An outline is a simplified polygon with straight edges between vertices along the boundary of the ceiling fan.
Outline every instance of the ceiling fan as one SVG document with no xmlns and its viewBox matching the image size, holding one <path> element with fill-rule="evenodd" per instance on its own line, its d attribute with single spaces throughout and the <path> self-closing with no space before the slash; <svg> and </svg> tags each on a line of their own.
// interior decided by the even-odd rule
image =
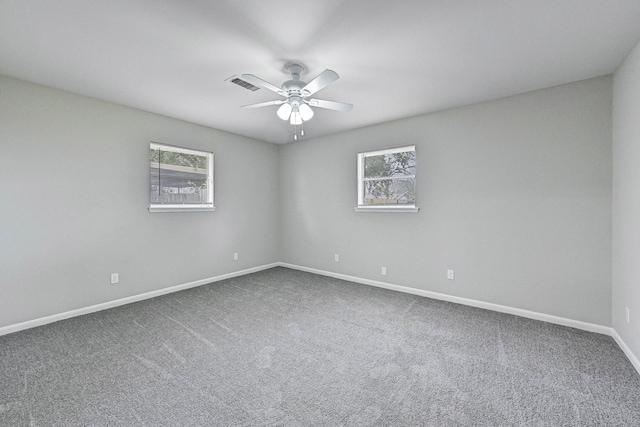
<svg viewBox="0 0 640 427">
<path fill-rule="evenodd" d="M 291 76 L 291 80 L 285 81 L 280 88 L 252 74 L 241 74 L 241 79 L 252 85 L 259 86 L 272 91 L 284 97 L 285 99 L 270 101 L 243 106 L 243 108 L 255 108 L 276 105 L 280 105 L 277 111 L 277 116 L 283 120 L 288 120 L 291 125 L 298 126 L 311 119 L 314 113 L 311 107 L 323 108 L 337 111 L 348 112 L 353 108 L 353 104 L 310 98 L 311 96 L 335 81 L 339 78 L 338 74 L 332 70 L 326 69 L 308 83 L 299 79 L 304 71 L 304 67 L 296 62 L 285 67 Z M 294 139 L 297 140 L 297 131 L 294 135 Z M 305 134 L 303 129 L 301 135 Z"/>
</svg>

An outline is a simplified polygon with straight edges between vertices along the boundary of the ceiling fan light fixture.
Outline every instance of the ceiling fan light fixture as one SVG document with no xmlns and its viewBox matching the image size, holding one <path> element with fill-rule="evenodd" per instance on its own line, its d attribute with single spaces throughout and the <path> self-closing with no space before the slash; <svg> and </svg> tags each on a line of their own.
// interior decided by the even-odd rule
<svg viewBox="0 0 640 427">
<path fill-rule="evenodd" d="M 302 120 L 306 121 L 310 120 L 313 116 L 314 114 L 313 110 L 308 106 L 310 105 L 304 104 L 304 103 L 299 106 L 299 112 L 301 116 Z"/>
<path fill-rule="evenodd" d="M 277 113 L 278 117 L 283 120 L 288 120 L 291 114 L 292 110 L 292 109 L 291 105 L 287 103 L 284 103 L 278 108 Z"/>
</svg>

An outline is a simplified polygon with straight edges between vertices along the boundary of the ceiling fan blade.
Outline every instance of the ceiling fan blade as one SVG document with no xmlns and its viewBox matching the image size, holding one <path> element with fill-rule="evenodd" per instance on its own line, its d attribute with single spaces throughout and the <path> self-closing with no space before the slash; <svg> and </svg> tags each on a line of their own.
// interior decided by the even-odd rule
<svg viewBox="0 0 640 427">
<path fill-rule="evenodd" d="M 339 75 L 333 70 L 326 69 L 315 78 L 305 85 L 301 92 L 305 97 L 314 94 L 328 85 L 339 79 Z"/>
<path fill-rule="evenodd" d="M 254 75 L 250 74 L 242 74 L 241 77 L 244 80 L 252 84 L 260 86 L 277 93 L 286 97 L 286 93 L 280 88 Z"/>
<path fill-rule="evenodd" d="M 257 108 L 267 106 L 284 104 L 285 100 L 273 100 L 275 101 L 269 101 L 255 104 L 245 105 L 241 107 L 243 108 Z"/>
<path fill-rule="evenodd" d="M 323 108 L 332 110 L 346 112 L 350 111 L 353 107 L 353 105 L 348 103 L 338 102 L 323 100 L 316 99 L 312 99 L 308 101 L 309 106 Z"/>
</svg>

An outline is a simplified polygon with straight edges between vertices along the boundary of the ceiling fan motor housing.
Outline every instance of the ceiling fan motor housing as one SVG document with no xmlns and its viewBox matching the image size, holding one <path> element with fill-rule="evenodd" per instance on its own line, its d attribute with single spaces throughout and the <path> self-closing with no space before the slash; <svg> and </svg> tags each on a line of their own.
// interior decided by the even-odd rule
<svg viewBox="0 0 640 427">
<path fill-rule="evenodd" d="M 291 80 L 286 81 L 282 84 L 281 89 L 287 93 L 290 98 L 289 98 L 288 102 L 294 107 L 300 105 L 303 96 L 302 92 L 303 88 L 308 84 L 300 79 L 301 76 L 304 71 L 304 67 L 297 63 L 293 63 L 287 67 L 287 69 L 291 76 Z"/>
<path fill-rule="evenodd" d="M 284 82 L 281 87 L 283 91 L 284 91 L 289 95 L 293 96 L 297 95 L 301 95 L 301 91 L 306 85 L 306 83 L 300 80 L 289 80 Z"/>
</svg>

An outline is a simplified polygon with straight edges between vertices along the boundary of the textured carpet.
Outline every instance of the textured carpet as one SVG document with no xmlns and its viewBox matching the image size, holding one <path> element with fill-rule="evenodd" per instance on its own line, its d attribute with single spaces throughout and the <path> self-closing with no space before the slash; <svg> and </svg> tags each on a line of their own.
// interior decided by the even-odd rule
<svg viewBox="0 0 640 427">
<path fill-rule="evenodd" d="M 276 268 L 0 337 L 0 426 L 626 426 L 640 426 L 640 377 L 611 337 L 282 268 Z"/>
</svg>

